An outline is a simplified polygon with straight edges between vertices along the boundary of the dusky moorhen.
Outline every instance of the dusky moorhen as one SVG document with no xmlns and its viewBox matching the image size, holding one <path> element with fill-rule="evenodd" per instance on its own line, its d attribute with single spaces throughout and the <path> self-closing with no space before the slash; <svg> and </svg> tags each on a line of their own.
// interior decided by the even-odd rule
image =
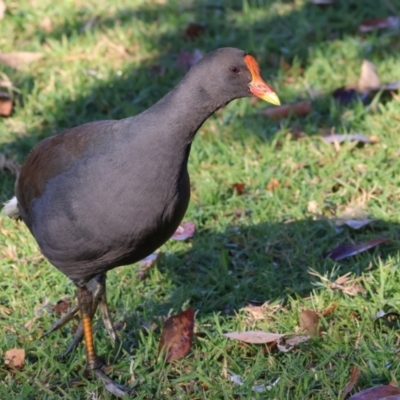
<svg viewBox="0 0 400 400">
<path fill-rule="evenodd" d="M 280 105 L 276 94 L 261 78 L 258 64 L 253 57 L 236 48 L 221 48 L 206 55 L 191 69 L 177 86 L 149 109 L 135 116 L 121 120 L 107 120 L 88 123 L 68 130 L 61 134 L 45 139 L 36 145 L 25 160 L 16 183 L 16 196 L 6 203 L 3 211 L 12 218 L 22 218 L 37 242 L 41 251 L 51 263 L 73 281 L 77 288 L 77 305 L 48 331 L 56 330 L 80 311 L 81 324 L 68 351 L 72 350 L 83 336 L 85 341 L 88 369 L 107 384 L 114 384 L 102 371 L 102 364 L 97 356 L 93 341 L 92 318 L 98 306 L 109 336 L 115 341 L 117 337 L 109 313 L 106 298 L 106 273 L 113 268 L 133 263 L 149 255 L 167 241 L 176 230 L 186 211 L 190 196 L 189 178 L 187 164 L 193 138 L 205 120 L 221 107 L 234 99 L 254 95 L 273 104 Z"/>
</svg>

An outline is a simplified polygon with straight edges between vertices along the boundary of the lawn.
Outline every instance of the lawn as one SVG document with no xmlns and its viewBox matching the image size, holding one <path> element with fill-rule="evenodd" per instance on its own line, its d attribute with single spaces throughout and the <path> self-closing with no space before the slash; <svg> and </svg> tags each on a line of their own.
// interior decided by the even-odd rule
<svg viewBox="0 0 400 400">
<path fill-rule="evenodd" d="M 95 324 L 97 349 L 113 366 L 108 372 L 116 381 L 134 387 L 137 399 L 339 399 L 355 367 L 361 372 L 351 394 L 379 384 L 400 384 L 399 336 L 397 318 L 374 321 L 378 311 L 395 312 L 400 306 L 399 240 L 400 228 L 400 94 L 379 92 L 367 105 L 357 101 L 344 105 L 333 98 L 333 90 L 358 81 L 363 58 L 373 62 L 384 84 L 400 79 L 400 27 L 359 33 L 359 25 L 364 20 L 400 15 L 400 4 L 394 0 L 337 0 L 330 6 L 320 7 L 305 0 L 266 1 L 126 0 L 7 1 L 7 10 L 1 23 L 0 52 L 26 51 L 43 53 L 40 59 L 13 67 L 0 65 L 0 90 L 13 92 L 15 107 L 12 116 L 0 118 L 0 154 L 21 163 L 38 140 L 88 121 L 125 118 L 145 110 L 175 86 L 185 73 L 181 52 L 193 53 L 196 48 L 204 53 L 227 45 L 241 48 L 257 57 L 264 79 L 276 90 L 283 104 L 305 100 L 313 102 L 310 114 L 274 120 L 257 112 L 269 105 L 248 99 L 236 100 L 210 118 L 202 127 L 193 143 L 189 166 L 193 193 L 185 220 L 195 222 L 197 230 L 193 239 L 185 242 L 169 241 L 160 250 L 165 254 L 143 279 L 138 279 L 139 264 L 116 269 L 108 274 L 108 298 L 124 348 L 114 352 L 101 322 Z M 74 299 L 75 286 L 41 256 L 38 247 L 25 226 L 0 214 L 0 399 L 106 399 L 112 397 L 97 380 L 79 379 L 85 364 L 84 346 L 65 359 L 59 358 L 71 340 L 77 321 L 45 338 L 40 337 L 58 317 L 51 308 L 61 299 Z M 166 366 L 157 356 L 162 318 L 189 308 L 196 310 L 196 333 L 190 354 Z M 318 333 L 286 353 L 273 346 L 246 344 L 221 336 L 226 332 L 255 330 L 300 335 L 299 318 L 303 310 L 313 310 L 320 315 Z M 364 242 L 380 237 L 392 240 L 361 253 L 335 262 L 323 255 L 338 246 Z M 341 134 L 356 133 L 377 139 L 375 143 L 326 143 L 322 136 L 328 131 Z M 346 211 L 361 213 L 376 221 L 357 230 L 334 223 Z M 8 369 L 4 363 L 6 351 L 13 348 L 26 349 L 25 365 L 19 370 Z M 15 175 L 5 168 L 0 171 L 0 203 L 12 197 Z M 193 40 L 184 36 L 190 22 L 204 24 L 205 31 Z M 258 319 L 242 309 L 249 305 L 264 306 Z M 345 283 L 343 288 L 330 284 L 346 274 L 358 283 Z M 261 393 L 253 389 L 255 385 L 272 386 Z M 241 377 L 243 386 L 230 381 L 235 374 Z M 235 183 L 244 183 L 243 193 L 235 189 Z M 145 329 L 155 322 L 156 329 Z"/>
</svg>

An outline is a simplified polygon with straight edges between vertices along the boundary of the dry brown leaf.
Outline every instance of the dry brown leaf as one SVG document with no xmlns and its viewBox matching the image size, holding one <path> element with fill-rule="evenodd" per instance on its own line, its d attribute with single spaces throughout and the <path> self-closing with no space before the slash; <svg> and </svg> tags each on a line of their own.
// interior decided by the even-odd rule
<svg viewBox="0 0 400 400">
<path fill-rule="evenodd" d="M 268 117 L 271 119 L 276 120 L 286 118 L 292 114 L 295 116 L 306 116 L 312 112 L 312 105 L 310 101 L 303 101 L 288 105 L 284 105 L 277 107 L 259 110 L 259 113 Z"/>
<path fill-rule="evenodd" d="M 342 399 L 344 399 L 353 389 L 358 379 L 359 378 L 360 372 L 359 368 L 355 365 L 354 365 L 352 366 L 351 367 L 351 375 L 348 383 L 347 383 L 342 395 L 341 396 Z"/>
<path fill-rule="evenodd" d="M 329 285 L 330 289 L 335 290 L 340 290 L 344 293 L 353 296 L 357 295 L 359 293 L 364 293 L 366 292 L 365 288 L 358 283 L 363 280 L 363 277 L 360 277 L 353 279 L 350 278 L 350 272 L 343 275 L 337 278 L 335 282 L 332 282 L 328 279 L 323 276 L 313 269 L 309 269 L 310 274 L 317 277 L 322 281 Z"/>
<path fill-rule="evenodd" d="M 272 178 L 268 184 L 267 183 L 266 189 L 270 191 L 272 191 L 274 190 L 280 186 L 280 182 L 277 179 L 273 178 Z"/>
<path fill-rule="evenodd" d="M 285 353 L 290 351 L 297 345 L 309 341 L 311 337 L 308 335 L 297 335 L 285 340 L 284 344 L 281 344 L 281 340 L 278 341 L 277 346 L 279 350 L 280 351 Z"/>
<path fill-rule="evenodd" d="M 379 90 L 382 84 L 378 74 L 376 66 L 371 62 L 367 60 L 363 60 L 360 77 L 358 83 L 358 89 L 360 93 L 367 93 L 372 90 Z"/>
<path fill-rule="evenodd" d="M 18 369 L 22 369 L 23 366 L 25 361 L 25 350 L 23 349 L 14 348 L 5 352 L 5 360 L 4 362 L 6 367 L 11 369 L 15 368 Z"/>
<path fill-rule="evenodd" d="M 259 331 L 245 331 L 243 332 L 233 332 L 222 334 L 226 337 L 232 339 L 241 341 L 246 343 L 259 344 L 263 344 L 275 342 L 284 336 L 284 334 L 271 333 L 267 332 Z"/>
<path fill-rule="evenodd" d="M 52 311 L 56 314 L 59 315 L 67 313 L 68 310 L 71 305 L 71 301 L 68 299 L 60 299 L 56 304 L 51 306 Z"/>
<path fill-rule="evenodd" d="M 0 64 L 6 65 L 13 68 L 18 69 L 22 68 L 27 64 L 37 61 L 44 56 L 43 54 L 38 52 L 13 52 L 9 53 L 0 53 Z"/>
<path fill-rule="evenodd" d="M 0 92 L 0 116 L 7 117 L 11 115 L 13 110 L 13 102 L 12 98 L 9 93 L 1 91 Z"/>
<path fill-rule="evenodd" d="M 166 362 L 170 362 L 174 360 L 180 359 L 187 355 L 191 348 L 193 340 L 194 321 L 195 311 L 190 308 L 185 311 L 170 317 L 165 321 L 160 340 L 158 352 L 166 354 Z"/>
<path fill-rule="evenodd" d="M 263 320 L 265 317 L 265 313 L 263 308 L 261 307 L 263 306 L 256 306 L 250 305 L 240 309 L 250 314 L 253 320 L 257 321 L 258 320 Z"/>
<path fill-rule="evenodd" d="M 240 196 L 241 195 L 244 193 L 245 187 L 246 186 L 245 183 L 233 183 L 232 185 L 232 189 L 234 190 L 236 194 Z"/>
<path fill-rule="evenodd" d="M 301 331 L 307 334 L 312 335 L 318 335 L 319 331 L 318 326 L 320 317 L 319 316 L 315 311 L 311 310 L 303 310 L 300 314 L 299 323 Z"/>
<path fill-rule="evenodd" d="M 322 316 L 325 317 L 330 315 L 334 312 L 337 307 L 337 303 L 333 302 L 328 306 L 327 310 L 326 308 L 322 313 Z"/>
<path fill-rule="evenodd" d="M 348 400 L 383 400 L 387 399 L 394 400 L 399 400 L 400 388 L 394 386 L 388 385 L 383 385 L 381 386 L 373 387 L 362 391 L 350 397 Z"/>
<path fill-rule="evenodd" d="M 254 321 L 266 319 L 267 317 L 272 315 L 277 312 L 277 311 L 282 309 L 282 306 L 279 304 L 270 304 L 267 300 L 265 303 L 260 306 L 256 306 L 251 304 L 239 310 L 249 313 Z"/>
</svg>

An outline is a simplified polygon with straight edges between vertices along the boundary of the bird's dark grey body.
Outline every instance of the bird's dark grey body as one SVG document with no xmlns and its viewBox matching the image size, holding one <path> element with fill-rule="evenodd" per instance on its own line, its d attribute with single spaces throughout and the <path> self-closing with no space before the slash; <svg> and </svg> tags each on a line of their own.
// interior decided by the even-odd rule
<svg viewBox="0 0 400 400">
<path fill-rule="evenodd" d="M 92 318 L 98 308 L 108 334 L 113 342 L 118 342 L 118 336 L 113 324 L 106 296 L 106 272 L 112 268 L 135 262 L 148 255 L 168 240 L 180 223 L 186 211 L 190 196 L 190 187 L 187 165 L 191 144 L 195 134 L 205 120 L 219 108 L 234 99 L 254 95 L 273 104 L 280 104 L 275 92 L 262 80 L 256 60 L 239 49 L 223 48 L 208 54 L 193 67 L 176 88 L 149 109 L 136 116 L 118 121 L 100 121 L 82 125 L 40 142 L 30 153 L 22 167 L 16 185 L 16 195 L 4 206 L 4 212 L 14 219 L 21 217 L 37 241 L 44 255 L 77 285 L 77 305 L 70 308 L 67 313 L 48 330 L 45 335 L 63 326 L 79 312 L 82 319 L 66 354 L 70 353 L 84 337 L 88 369 L 107 385 L 108 390 L 120 397 L 131 390 L 112 381 L 102 370 L 103 363 L 97 355 L 93 341 Z"/>
<path fill-rule="evenodd" d="M 201 60 L 186 76 L 176 88 L 152 107 L 137 116 L 118 121 L 102 121 L 86 124 L 44 141 L 33 150 L 23 168 L 16 190 L 20 215 L 36 239 L 42 252 L 51 262 L 79 286 L 83 285 L 96 275 L 107 271 L 115 267 L 135 262 L 148 255 L 169 239 L 180 223 L 186 211 L 190 196 L 190 189 L 187 163 L 192 140 L 199 127 L 214 111 L 233 99 L 250 95 L 248 87 L 252 75 L 243 67 L 243 75 L 239 81 L 227 75 L 219 93 L 215 93 L 215 82 L 212 71 L 225 67 L 223 53 L 228 52 L 226 70 L 232 62 L 232 53 L 236 53 L 237 62 L 244 66 L 244 52 L 236 49 L 222 49 L 208 55 L 207 65 Z M 28 174 L 33 173 L 44 175 L 33 184 L 38 186 L 36 193 Z"/>
</svg>

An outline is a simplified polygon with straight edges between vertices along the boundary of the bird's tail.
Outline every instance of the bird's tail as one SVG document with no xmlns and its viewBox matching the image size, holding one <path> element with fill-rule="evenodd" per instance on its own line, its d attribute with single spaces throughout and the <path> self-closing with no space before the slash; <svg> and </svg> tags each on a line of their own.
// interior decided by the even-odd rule
<svg viewBox="0 0 400 400">
<path fill-rule="evenodd" d="M 12 219 L 18 219 L 21 217 L 20 216 L 18 208 L 18 201 L 15 195 L 14 197 L 6 202 L 3 208 L 3 212 L 9 217 Z"/>
</svg>

